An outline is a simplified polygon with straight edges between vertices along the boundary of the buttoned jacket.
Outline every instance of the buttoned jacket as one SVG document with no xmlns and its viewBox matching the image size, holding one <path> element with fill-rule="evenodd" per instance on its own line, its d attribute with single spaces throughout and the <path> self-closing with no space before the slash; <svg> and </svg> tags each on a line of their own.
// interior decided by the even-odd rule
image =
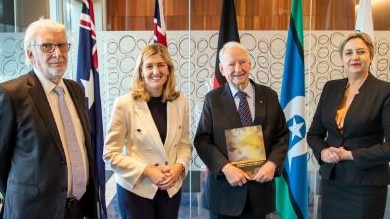
<svg viewBox="0 0 390 219">
<path fill-rule="evenodd" d="M 206 184 L 204 189 L 205 195 L 205 207 L 214 211 L 220 214 L 227 215 L 236 216 L 240 214 L 244 208 L 248 197 L 255 204 L 251 205 L 253 211 L 259 215 L 263 215 L 275 211 L 275 198 L 274 181 L 263 183 L 259 183 L 253 181 L 242 186 L 231 186 L 228 182 L 226 178 L 222 173 L 221 169 L 229 162 L 225 136 L 225 130 L 242 127 L 238 112 L 228 82 L 226 84 L 216 89 L 211 91 L 206 95 L 202 112 L 199 121 L 194 141 L 194 146 L 199 156 L 208 168 L 208 172 Z M 272 162 L 277 165 L 279 170 L 283 167 L 283 163 L 288 147 L 289 133 L 284 114 L 279 103 L 277 93 L 268 87 L 254 83 L 251 79 L 250 83 L 254 88 L 254 116 L 253 125 L 262 125 L 264 144 L 267 160 Z"/>
<path fill-rule="evenodd" d="M 67 164 L 64 150 L 49 103 L 43 88 L 35 73 L 31 72 L 16 79 L 0 84 L 0 192 L 5 195 L 5 202 L 3 208 L 5 218 L 64 218 L 67 195 L 68 177 Z M 85 137 L 85 149 L 87 153 L 89 170 L 89 178 L 87 190 L 81 201 L 84 216 L 91 218 L 97 218 L 97 212 L 98 200 L 96 168 L 93 151 L 91 145 L 89 122 L 85 102 L 86 101 L 83 88 L 76 82 L 64 79 L 66 85 L 79 117 Z"/>
<path fill-rule="evenodd" d="M 188 100 L 182 95 L 172 101 L 167 101 L 167 134 L 164 144 L 161 139 L 157 127 L 154 122 L 152 115 L 148 107 L 147 102 L 133 99 L 130 93 L 116 98 L 112 111 L 111 119 L 106 139 L 104 153 L 103 157 L 106 163 L 113 169 L 117 183 L 126 189 L 142 197 L 152 199 L 159 188 L 148 178 L 143 176 L 143 172 L 147 166 L 154 166 L 159 167 L 170 166 L 180 162 L 186 168 L 191 157 L 191 146 L 189 138 L 189 123 Z M 177 193 L 181 187 L 185 174 L 180 178 L 173 187 L 167 190 L 170 197 Z"/>
<path fill-rule="evenodd" d="M 384 185 L 389 184 L 390 180 L 389 164 L 390 158 L 390 83 L 379 80 L 370 74 L 355 96 L 346 114 L 342 134 L 338 129 L 335 119 L 338 107 L 342 99 L 348 82 L 346 78 L 327 82 L 324 87 L 310 128 L 307 137 L 307 141 L 320 165 L 320 173 L 323 180 L 335 179 L 346 184 L 357 185 Z M 321 151 L 328 147 L 342 147 L 352 151 L 354 161 L 342 161 L 336 164 L 324 163 L 321 159 Z"/>
</svg>

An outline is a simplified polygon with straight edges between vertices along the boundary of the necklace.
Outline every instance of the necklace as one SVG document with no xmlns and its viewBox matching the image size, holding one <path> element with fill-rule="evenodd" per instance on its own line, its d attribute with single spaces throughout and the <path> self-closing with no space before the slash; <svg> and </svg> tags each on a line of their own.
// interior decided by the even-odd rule
<svg viewBox="0 0 390 219">
<path fill-rule="evenodd" d="M 359 90 L 363 83 L 365 82 L 366 78 L 365 78 L 359 82 L 355 83 L 354 82 L 352 86 L 348 81 L 347 87 L 347 90 L 348 96 L 354 96 L 359 93 Z"/>
</svg>

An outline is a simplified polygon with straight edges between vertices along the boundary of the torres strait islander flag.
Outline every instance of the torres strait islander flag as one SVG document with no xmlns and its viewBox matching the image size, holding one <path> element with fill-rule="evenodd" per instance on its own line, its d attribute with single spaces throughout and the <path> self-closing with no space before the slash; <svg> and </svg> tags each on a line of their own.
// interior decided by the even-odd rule
<svg viewBox="0 0 390 219">
<path fill-rule="evenodd" d="M 308 219 L 308 202 L 307 157 L 306 134 L 305 111 L 305 87 L 303 34 L 303 23 L 302 4 L 301 0 L 293 0 L 292 3 L 290 21 L 288 31 L 284 69 L 281 92 L 281 98 L 280 103 L 284 111 L 290 132 L 290 137 L 288 153 L 284 165 L 284 170 L 281 176 L 275 178 L 276 190 L 276 208 L 281 218 L 296 219 Z"/>
<path fill-rule="evenodd" d="M 163 9 L 162 0 L 155 0 L 155 4 L 154 21 L 154 42 L 157 43 L 164 45 L 166 48 L 167 46 L 166 31 L 166 27 L 165 25 Z"/>
<path fill-rule="evenodd" d="M 84 87 L 86 96 L 91 130 L 91 140 L 96 162 L 98 178 L 99 193 L 101 205 L 101 218 L 107 218 L 107 214 L 105 196 L 105 165 L 102 157 L 104 140 L 103 139 L 103 130 L 102 115 L 99 80 L 98 67 L 98 60 L 96 38 L 95 23 L 93 5 L 93 0 L 83 0 L 83 3 L 80 21 L 79 43 L 77 65 L 77 81 L 81 83 Z"/>
</svg>

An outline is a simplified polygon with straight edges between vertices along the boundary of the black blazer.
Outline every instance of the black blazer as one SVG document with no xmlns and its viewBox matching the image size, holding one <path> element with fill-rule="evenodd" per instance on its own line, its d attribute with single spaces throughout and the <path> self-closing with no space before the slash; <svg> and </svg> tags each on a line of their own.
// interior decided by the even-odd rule
<svg viewBox="0 0 390 219">
<path fill-rule="evenodd" d="M 314 155 L 320 165 L 320 174 L 324 180 L 334 179 L 347 184 L 358 185 L 384 185 L 389 184 L 390 180 L 389 164 L 390 158 L 390 147 L 389 143 L 390 135 L 390 83 L 379 80 L 370 74 L 361 87 L 358 94 L 354 98 L 346 115 L 344 125 L 344 134 L 339 133 L 335 120 L 336 112 L 347 85 L 347 78 L 330 81 L 325 84 L 320 100 L 307 136 L 308 145 L 312 148 Z M 322 162 L 321 157 L 321 151 L 329 146 L 338 147 L 342 146 L 351 151 L 355 161 L 343 161 L 337 164 L 330 164 Z"/>
<path fill-rule="evenodd" d="M 228 158 L 224 130 L 241 127 L 241 124 L 235 103 L 227 82 L 225 85 L 209 92 L 205 98 L 203 109 L 199 122 L 194 142 L 195 147 L 199 156 L 206 165 L 209 170 L 207 177 L 205 189 L 205 207 L 224 215 L 238 215 L 243 211 L 248 193 L 251 203 L 257 203 L 251 207 L 258 214 L 264 215 L 275 210 L 274 183 L 273 181 L 265 183 L 250 182 L 243 186 L 232 187 L 227 181 L 221 171 L 222 167 L 228 163 Z M 277 93 L 266 86 L 255 84 L 252 80 L 250 85 L 254 86 L 255 94 L 255 112 L 253 125 L 262 125 L 267 159 L 282 167 L 285 156 L 288 148 L 289 132 L 284 115 L 279 103 Z"/>
<path fill-rule="evenodd" d="M 63 148 L 56 124 L 43 88 L 34 72 L 31 72 L 16 79 L 0 84 L 0 191 L 5 197 L 5 202 L 3 208 L 4 218 L 64 218 L 64 213 L 67 194 L 67 165 Z M 76 82 L 64 79 L 66 85 L 76 108 L 83 130 L 85 138 L 85 145 L 88 157 L 89 167 L 89 179 L 87 191 L 81 200 L 83 215 L 92 218 L 97 218 L 97 207 L 98 201 L 96 167 L 91 146 L 90 131 L 83 88 Z"/>
</svg>

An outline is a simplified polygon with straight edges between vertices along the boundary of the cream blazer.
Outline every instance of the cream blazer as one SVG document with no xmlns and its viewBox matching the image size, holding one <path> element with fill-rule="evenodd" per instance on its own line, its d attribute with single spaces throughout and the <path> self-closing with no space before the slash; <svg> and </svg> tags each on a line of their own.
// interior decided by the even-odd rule
<svg viewBox="0 0 390 219">
<path fill-rule="evenodd" d="M 177 193 L 182 186 L 182 182 L 188 171 L 187 166 L 191 158 L 192 149 L 189 136 L 189 108 L 187 98 L 181 95 L 175 100 L 167 103 L 167 134 L 165 144 L 162 143 L 160 136 L 149 109 L 145 101 L 134 100 L 130 93 L 116 98 L 112 112 L 111 119 L 104 147 L 103 158 L 106 163 L 110 165 L 114 172 L 116 181 L 119 185 L 135 194 L 145 198 L 153 199 L 158 188 L 150 179 L 141 175 L 147 166 L 169 166 L 178 163 L 183 164 L 186 170 L 182 178 L 171 188 L 167 190 L 170 197 Z"/>
</svg>

